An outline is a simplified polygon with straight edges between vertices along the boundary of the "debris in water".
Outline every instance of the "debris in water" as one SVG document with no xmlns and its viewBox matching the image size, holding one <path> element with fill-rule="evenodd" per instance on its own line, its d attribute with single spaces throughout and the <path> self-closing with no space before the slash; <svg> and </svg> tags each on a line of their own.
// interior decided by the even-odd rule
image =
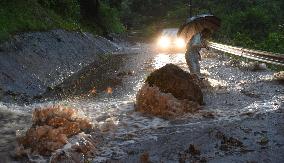
<svg viewBox="0 0 284 163">
<path fill-rule="evenodd" d="M 257 142 L 261 145 L 263 145 L 263 146 L 268 144 L 269 140 L 266 136 L 262 136 L 260 140 Z"/>
<path fill-rule="evenodd" d="M 284 81 L 284 71 L 281 71 L 274 74 L 274 79 L 280 81 Z"/>
<path fill-rule="evenodd" d="M 230 65 L 234 67 L 237 67 L 242 70 L 251 71 L 260 71 L 267 70 L 267 67 L 265 63 L 253 62 L 247 62 L 241 61 L 234 59 L 231 58 L 226 64 L 226 65 Z"/>
<path fill-rule="evenodd" d="M 128 70 L 130 71 L 123 71 L 118 73 L 117 76 L 120 77 L 130 76 L 134 74 L 134 71 Z"/>
<path fill-rule="evenodd" d="M 100 122 L 99 124 L 99 128 L 101 132 L 106 132 L 115 130 L 118 123 L 118 121 L 113 117 L 109 118 L 108 118 L 104 121 L 106 122 Z"/>
<path fill-rule="evenodd" d="M 199 150 L 192 144 L 190 144 L 189 149 L 188 149 L 190 154 L 193 156 L 198 155 L 202 154 L 201 153 L 200 150 Z"/>
<path fill-rule="evenodd" d="M 267 70 L 267 68 L 266 64 L 257 62 L 251 62 L 247 63 L 243 62 L 241 64 L 242 67 L 240 68 L 244 67 L 242 68 L 253 71 L 266 70 Z"/>
<path fill-rule="evenodd" d="M 81 163 L 85 163 L 86 157 L 93 157 L 95 154 L 97 141 L 93 139 L 93 138 L 91 135 L 83 133 L 78 133 L 80 134 L 76 135 L 69 139 L 69 143 L 65 145 L 62 149 L 56 150 L 52 155 L 50 159 L 50 163 L 67 162 Z"/>
<path fill-rule="evenodd" d="M 200 111 L 201 116 L 205 118 L 215 118 L 215 113 L 214 112 L 204 111 Z"/>
<path fill-rule="evenodd" d="M 94 88 L 90 90 L 90 93 L 94 95 L 98 94 L 97 93 L 97 91 L 95 87 Z"/>
<path fill-rule="evenodd" d="M 249 91 L 249 90 L 242 89 L 240 92 L 245 95 L 252 98 L 260 98 L 261 96 L 261 94 L 253 90 Z"/>
<path fill-rule="evenodd" d="M 201 152 L 195 145 L 191 144 L 190 143 L 189 148 L 186 149 L 186 150 L 179 153 L 179 161 L 180 163 L 191 162 L 201 162 L 199 163 L 207 162 L 206 158 L 202 157 L 201 156 Z"/>
<path fill-rule="evenodd" d="M 207 50 L 203 50 L 202 48 L 201 53 L 202 58 L 218 58 L 220 54 L 217 53 L 212 51 Z"/>
<path fill-rule="evenodd" d="M 113 89 L 110 87 L 109 86 L 106 90 L 107 95 L 108 94 L 112 94 L 113 93 Z"/>
<path fill-rule="evenodd" d="M 218 130 L 216 134 L 216 138 L 217 138 L 221 140 L 221 144 L 219 148 L 220 150 L 225 151 L 229 151 L 236 148 L 240 147 L 244 147 L 243 143 L 237 139 L 232 137 L 228 137 L 223 133 L 219 131 Z"/>
<path fill-rule="evenodd" d="M 150 163 L 151 162 L 149 157 L 149 153 L 148 152 L 144 152 L 140 157 L 140 163 Z"/>
<path fill-rule="evenodd" d="M 79 133 L 84 132 L 88 133 L 93 130 L 93 126 L 90 121 L 84 116 L 74 109 L 60 106 L 52 106 L 54 107 L 42 108 L 38 108 L 33 111 L 33 123 L 31 128 L 26 132 L 25 136 L 19 138 L 19 143 L 23 148 L 27 152 L 35 153 L 43 155 L 49 155 L 58 149 L 60 149 L 69 142 L 69 138 Z"/>
</svg>

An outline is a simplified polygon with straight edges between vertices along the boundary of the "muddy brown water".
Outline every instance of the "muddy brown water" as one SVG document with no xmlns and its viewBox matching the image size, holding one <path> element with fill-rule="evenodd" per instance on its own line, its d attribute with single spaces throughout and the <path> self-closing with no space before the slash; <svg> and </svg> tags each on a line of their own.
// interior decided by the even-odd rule
<svg viewBox="0 0 284 163">
<path fill-rule="evenodd" d="M 213 58 L 204 58 L 201 63 L 202 71 L 208 78 L 211 88 L 204 91 L 206 105 L 199 113 L 186 115 L 175 120 L 170 121 L 154 117 L 145 116 L 134 111 L 135 97 L 137 92 L 150 72 L 168 63 L 173 63 L 185 70 L 188 70 L 182 53 L 169 54 L 153 52 L 151 45 L 143 44 L 138 44 L 129 50 L 129 54 L 116 57 L 111 64 L 97 72 L 102 75 L 93 83 L 87 87 L 76 89 L 71 83 L 76 81 L 79 77 L 70 78 L 70 82 L 63 83 L 66 88 L 72 88 L 70 92 L 75 92 L 71 98 L 56 100 L 50 100 L 25 106 L 0 103 L 1 129 L 0 138 L 1 142 L 0 155 L 6 162 L 12 161 L 9 153 L 14 149 L 16 136 L 21 134 L 31 125 L 31 113 L 33 108 L 59 104 L 71 106 L 81 110 L 98 125 L 103 127 L 107 122 L 112 121 L 112 126 L 109 132 L 104 136 L 105 142 L 99 149 L 97 156 L 89 161 L 94 162 L 118 161 L 123 162 L 138 162 L 144 159 L 154 162 L 251 162 L 284 162 L 284 156 L 284 130 L 284 89 L 282 85 L 272 80 L 273 73 L 267 70 L 254 72 L 239 69 L 225 64 L 229 60 L 220 53 Z M 96 75 L 85 75 L 88 70 L 83 70 L 76 76 L 84 76 L 88 79 L 93 79 Z M 110 82 L 110 78 L 120 82 Z M 97 88 L 94 94 L 92 88 Z M 192 147 L 197 150 L 192 152 Z M 85 94 L 79 97 L 78 94 Z"/>
</svg>

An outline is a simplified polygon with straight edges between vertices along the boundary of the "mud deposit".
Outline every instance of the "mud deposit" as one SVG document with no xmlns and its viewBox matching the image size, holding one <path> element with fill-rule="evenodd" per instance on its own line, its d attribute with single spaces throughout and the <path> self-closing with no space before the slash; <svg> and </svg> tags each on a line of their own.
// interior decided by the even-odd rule
<svg viewBox="0 0 284 163">
<path fill-rule="evenodd" d="M 273 72 L 267 70 L 259 71 L 253 71 L 236 68 L 228 64 L 229 59 L 217 52 L 214 58 L 204 58 L 201 63 L 202 71 L 207 78 L 208 82 L 211 86 L 203 90 L 205 106 L 195 114 L 187 113 L 177 120 L 167 120 L 145 115 L 135 112 L 134 108 L 136 93 L 141 87 L 149 73 L 169 63 L 175 64 L 187 71 L 184 55 L 179 53 L 173 54 L 162 54 L 154 52 L 150 45 L 138 44 L 130 48 L 137 54 L 124 55 L 126 62 L 122 62 L 115 76 L 119 78 L 121 82 L 117 84 L 107 83 L 101 89 L 106 91 L 100 91 L 93 96 L 70 98 L 64 100 L 48 101 L 25 106 L 21 106 L 1 103 L 1 144 L 0 148 L 2 160 L 21 162 L 26 160 L 16 159 L 10 154 L 14 147 L 15 138 L 29 128 L 31 124 L 31 112 L 33 108 L 53 105 L 54 103 L 72 107 L 84 112 L 103 132 L 99 137 L 103 140 L 96 146 L 97 152 L 95 158 L 89 158 L 89 162 L 104 162 L 108 161 L 119 162 L 137 162 L 141 161 L 162 162 L 260 162 L 284 162 L 284 109 L 284 87 L 277 81 L 273 81 Z M 29 160 L 48 159 L 50 158 L 31 157 Z"/>
<path fill-rule="evenodd" d="M 46 32 L 33 32 L 16 35 L 11 39 L 0 45 L 0 100 L 7 102 L 28 102 L 37 96 L 45 92 L 47 88 L 51 88 L 61 83 L 70 76 L 91 63 L 101 63 L 106 56 L 119 48 L 117 45 L 102 37 L 93 35 L 88 33 L 72 32 L 61 30 L 53 30 Z"/>
</svg>

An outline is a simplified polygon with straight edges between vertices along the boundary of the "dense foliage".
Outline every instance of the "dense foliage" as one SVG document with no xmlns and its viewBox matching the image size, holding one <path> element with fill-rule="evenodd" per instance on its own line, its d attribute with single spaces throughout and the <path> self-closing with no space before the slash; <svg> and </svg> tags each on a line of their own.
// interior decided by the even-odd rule
<svg viewBox="0 0 284 163">
<path fill-rule="evenodd" d="M 193 14 L 195 15 L 205 13 L 211 13 L 222 19 L 222 29 L 215 35 L 215 39 L 222 42 L 239 46 L 252 48 L 277 52 L 284 54 L 284 0 L 237 0 L 233 1 L 223 0 L 210 0 L 204 1 L 196 0 L 192 0 L 193 4 Z M 122 19 L 128 27 L 143 28 L 145 33 L 151 35 L 162 28 L 167 27 L 177 27 L 182 23 L 189 14 L 188 0 L 121 0 L 121 7 L 124 3 L 128 4 L 128 8 L 121 10 Z M 129 13 L 131 13 L 133 19 L 128 18 Z"/>
<path fill-rule="evenodd" d="M 97 0 L 0 0 L 0 41 L 6 39 L 10 36 L 18 32 L 29 31 L 48 30 L 50 29 L 61 28 L 69 30 L 88 30 L 99 34 L 103 34 L 111 32 L 124 32 L 124 27 L 120 20 L 118 10 L 109 6 L 106 2 Z"/>
<path fill-rule="evenodd" d="M 153 34 L 165 27 L 177 27 L 182 24 L 189 14 L 188 0 L 0 0 L 0 40 L 7 37 L 11 34 L 18 32 L 34 30 L 45 30 L 55 28 L 62 28 L 72 30 L 86 30 L 101 34 L 105 34 L 113 32 L 122 32 L 126 29 L 133 30 L 142 30 L 146 37 L 153 36 Z M 218 41 L 239 46 L 284 53 L 284 0 L 237 0 L 233 1 L 223 0 L 209 0 L 205 1 L 193 0 L 193 14 L 211 13 L 222 19 L 222 29 L 215 35 L 214 39 Z"/>
<path fill-rule="evenodd" d="M 212 13 L 213 13 L 221 18 L 223 22 L 222 28 L 218 34 L 218 40 L 223 42 L 232 44 L 240 46 L 282 53 L 284 54 L 284 43 L 283 45 L 284 37 L 284 14 L 283 10 L 284 5 L 284 1 L 280 0 L 249 0 L 251 1 L 243 0 L 230 1 L 222 0 L 216 1 L 210 4 L 206 4 L 208 9 L 209 7 Z M 224 5 L 213 5 L 214 4 L 222 4 Z M 210 6 L 215 6 L 210 8 Z"/>
<path fill-rule="evenodd" d="M 71 20 L 66 20 L 62 17 L 55 13 L 55 11 L 42 7 L 40 4 L 35 2 L 35 0 L 1 0 L 0 3 L 0 40 L 8 38 L 10 34 L 13 34 L 17 32 L 27 31 L 34 30 L 45 30 L 50 29 L 55 27 L 59 28 L 72 29 L 76 29 L 77 27 L 76 23 Z"/>
</svg>

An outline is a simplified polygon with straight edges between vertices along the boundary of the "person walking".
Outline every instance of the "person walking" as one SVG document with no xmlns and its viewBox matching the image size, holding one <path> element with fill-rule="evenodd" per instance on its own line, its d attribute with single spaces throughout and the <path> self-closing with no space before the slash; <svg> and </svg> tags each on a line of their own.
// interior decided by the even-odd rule
<svg viewBox="0 0 284 163">
<path fill-rule="evenodd" d="M 201 32 L 199 32 L 194 35 L 193 36 L 190 40 L 187 45 L 187 49 L 185 54 L 185 58 L 190 71 L 190 73 L 195 74 L 200 78 L 201 78 L 200 67 L 199 60 L 200 62 L 201 58 L 200 52 L 201 48 L 208 48 L 206 39 L 210 37 L 211 36 L 211 32 L 209 29 L 205 29 Z"/>
</svg>

